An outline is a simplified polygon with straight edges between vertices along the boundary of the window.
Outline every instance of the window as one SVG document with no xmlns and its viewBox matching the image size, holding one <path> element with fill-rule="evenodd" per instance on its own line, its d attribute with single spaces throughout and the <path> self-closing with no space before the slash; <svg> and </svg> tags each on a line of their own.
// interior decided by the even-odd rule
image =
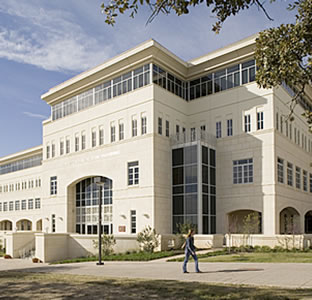
<svg viewBox="0 0 312 300">
<path fill-rule="evenodd" d="M 76 152 L 79 151 L 79 136 L 75 136 L 75 150 Z"/>
<path fill-rule="evenodd" d="M 28 209 L 33 209 L 33 199 L 28 199 Z"/>
<path fill-rule="evenodd" d="M 66 154 L 70 153 L 70 141 L 68 137 L 66 140 Z"/>
<path fill-rule="evenodd" d="M 286 119 L 285 123 L 286 135 L 286 137 L 288 137 L 289 133 L 288 122 Z"/>
<path fill-rule="evenodd" d="M 250 132 L 251 130 L 251 115 L 249 114 L 247 115 L 245 115 L 244 118 L 244 131 L 246 132 Z"/>
<path fill-rule="evenodd" d="M 180 126 L 178 125 L 176 125 L 176 134 L 179 135 L 180 131 Z"/>
<path fill-rule="evenodd" d="M 3 211 L 8 211 L 8 204 L 9 203 L 5 202 L 3 204 Z"/>
<path fill-rule="evenodd" d="M 190 129 L 191 133 L 191 140 L 192 142 L 196 140 L 196 128 L 192 128 Z"/>
<path fill-rule="evenodd" d="M 103 127 L 100 127 L 99 132 L 99 145 L 103 145 L 104 143 L 104 131 Z"/>
<path fill-rule="evenodd" d="M 283 116 L 280 116 L 280 130 L 282 134 L 283 132 L 283 122 L 284 124 L 283 120 Z"/>
<path fill-rule="evenodd" d="M 116 139 L 115 134 L 115 126 L 113 125 L 111 125 L 111 142 L 115 142 L 115 137 Z"/>
<path fill-rule="evenodd" d="M 276 113 L 276 121 L 275 119 L 276 123 L 276 130 L 279 130 L 279 115 L 277 111 Z"/>
<path fill-rule="evenodd" d="M 123 140 L 124 138 L 124 124 L 123 123 L 119 123 L 119 140 Z"/>
<path fill-rule="evenodd" d="M 86 148 L 86 137 L 85 132 L 82 132 L 81 139 L 81 150 L 87 149 Z"/>
<path fill-rule="evenodd" d="M 277 158 L 277 178 L 279 183 L 284 183 L 284 160 L 280 158 Z"/>
<path fill-rule="evenodd" d="M 289 137 L 292 141 L 292 125 L 290 122 L 289 127 Z"/>
<path fill-rule="evenodd" d="M 301 188 L 301 170 L 300 168 L 296 166 L 296 188 L 299 189 Z"/>
<path fill-rule="evenodd" d="M 22 200 L 21 204 L 21 208 L 22 210 L 26 210 L 26 200 Z"/>
<path fill-rule="evenodd" d="M 134 234 L 136 233 L 136 212 L 135 210 L 131 210 L 131 233 L 135 233 Z"/>
<path fill-rule="evenodd" d="M 262 112 L 257 112 L 257 130 L 262 130 L 264 127 L 264 113 Z"/>
<path fill-rule="evenodd" d="M 46 158 L 49 159 L 50 157 L 50 147 L 48 144 L 46 147 Z"/>
<path fill-rule="evenodd" d="M 54 143 L 51 145 L 52 149 L 52 156 L 51 154 L 52 158 L 55 157 L 56 152 L 55 154 L 56 150 L 55 152 L 55 144 Z"/>
<path fill-rule="evenodd" d="M 232 136 L 233 134 L 233 123 L 232 119 L 228 119 L 227 122 L 227 136 Z"/>
<path fill-rule="evenodd" d="M 307 187 L 308 183 L 307 182 L 308 179 L 307 172 L 306 170 L 303 170 L 303 190 L 306 191 L 307 191 L 308 188 Z"/>
<path fill-rule="evenodd" d="M 0 201 L 0 213 L 2 210 L 2 203 Z"/>
<path fill-rule="evenodd" d="M 21 201 L 17 200 L 15 202 L 15 209 L 16 211 L 20 210 L 20 202 Z"/>
<path fill-rule="evenodd" d="M 9 204 L 9 211 L 13 211 L 14 206 L 14 202 L 12 201 L 10 201 Z"/>
<path fill-rule="evenodd" d="M 310 172 L 309 177 L 309 181 L 310 189 L 310 193 L 312 193 L 312 175 Z"/>
<path fill-rule="evenodd" d="M 128 185 L 135 185 L 139 184 L 139 165 L 138 161 L 134 162 L 129 162 L 128 165 Z"/>
<path fill-rule="evenodd" d="M 291 163 L 287 162 L 287 183 L 289 186 L 293 186 L 293 165 Z"/>
<path fill-rule="evenodd" d="M 253 181 L 253 159 L 251 158 L 252 159 L 247 159 L 237 160 L 233 161 L 233 184 L 239 184 L 252 183 Z"/>
<path fill-rule="evenodd" d="M 64 142 L 62 139 L 60 142 L 60 155 L 63 155 L 64 153 Z"/>
<path fill-rule="evenodd" d="M 147 133 L 147 117 L 145 116 L 141 118 L 141 134 L 143 135 Z"/>
<path fill-rule="evenodd" d="M 52 232 L 56 232 L 56 221 L 55 214 L 52 214 L 51 218 L 51 222 Z"/>
<path fill-rule="evenodd" d="M 221 138 L 222 134 L 221 127 L 221 121 L 217 121 L 219 122 L 216 122 L 216 138 Z"/>
<path fill-rule="evenodd" d="M 170 128 L 169 130 L 170 126 L 169 122 L 170 121 L 166 120 L 166 137 L 169 137 L 170 132 Z"/>
<path fill-rule="evenodd" d="M 132 119 L 132 137 L 138 136 L 137 135 L 137 120 L 136 119 Z"/>
<path fill-rule="evenodd" d="M 162 135 L 162 118 L 160 117 L 158 117 L 158 134 Z"/>
<path fill-rule="evenodd" d="M 50 177 L 50 195 L 56 195 L 57 193 L 57 176 L 52 176 L 54 177 Z"/>
<path fill-rule="evenodd" d="M 92 147 L 96 147 L 96 133 L 95 129 L 93 129 L 91 134 L 91 138 L 92 140 L 91 141 Z"/>
<path fill-rule="evenodd" d="M 41 203 L 40 198 L 36 198 L 35 201 L 35 209 L 40 209 L 41 207 Z"/>
</svg>

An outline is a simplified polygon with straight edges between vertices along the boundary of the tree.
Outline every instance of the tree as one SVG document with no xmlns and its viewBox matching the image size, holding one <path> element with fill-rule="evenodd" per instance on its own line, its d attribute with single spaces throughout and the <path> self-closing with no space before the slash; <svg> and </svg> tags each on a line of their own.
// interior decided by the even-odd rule
<svg viewBox="0 0 312 300">
<path fill-rule="evenodd" d="M 149 226 L 146 226 L 137 236 L 137 241 L 140 245 L 143 250 L 147 252 L 153 252 L 155 248 L 157 248 L 159 245 L 159 235 L 157 234 L 155 229 L 153 229 Z"/>
<path fill-rule="evenodd" d="M 262 31 L 256 41 L 256 46 L 255 57 L 258 68 L 256 79 L 258 86 L 264 88 L 270 88 L 278 86 L 285 83 L 294 90 L 294 94 L 290 103 L 290 112 L 287 118 L 292 122 L 294 109 L 297 104 L 306 94 L 307 85 L 311 84 L 312 72 L 312 0 L 296 0 L 290 5 L 288 9 L 297 11 L 294 23 L 290 24 L 283 24 L 278 27 Z M 132 18 L 138 13 L 139 7 L 146 5 L 151 9 L 151 14 L 148 20 L 149 23 L 160 13 L 169 14 L 173 12 L 180 16 L 189 13 L 189 8 L 205 4 L 217 18 L 217 22 L 213 26 L 212 30 L 217 33 L 221 30 L 222 25 L 227 18 L 253 6 L 257 6 L 265 14 L 267 18 L 271 19 L 265 8 L 259 0 L 163 0 L 112 0 L 106 5 L 103 3 L 101 7 L 102 11 L 106 16 L 106 23 L 113 25 L 118 14 L 122 14 L 129 11 Z M 305 116 L 309 125 L 310 131 L 312 131 L 312 112 L 309 108 L 303 115 Z"/>
</svg>

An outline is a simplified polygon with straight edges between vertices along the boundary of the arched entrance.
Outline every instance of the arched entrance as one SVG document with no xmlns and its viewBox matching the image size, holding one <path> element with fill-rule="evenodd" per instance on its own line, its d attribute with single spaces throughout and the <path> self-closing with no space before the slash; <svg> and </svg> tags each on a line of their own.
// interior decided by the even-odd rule
<svg viewBox="0 0 312 300">
<path fill-rule="evenodd" d="M 234 233 L 241 234 L 258 234 L 262 233 L 262 216 L 261 212 L 256 211 L 252 210 L 239 210 L 228 213 L 228 232 L 231 233 L 236 234 Z"/>
<path fill-rule="evenodd" d="M 41 219 L 37 221 L 36 224 L 36 231 L 42 231 L 42 219 Z"/>
<path fill-rule="evenodd" d="M 89 177 L 79 182 L 75 185 L 76 213 L 76 233 L 83 234 L 98 234 L 98 217 L 99 213 L 98 208 L 99 202 L 98 202 L 100 191 L 99 187 L 95 183 L 95 177 Z M 113 230 L 112 221 L 112 180 L 106 177 L 102 177 L 104 184 L 102 187 L 102 232 L 109 234 L 111 234 Z"/>
<path fill-rule="evenodd" d="M 32 222 L 28 220 L 24 219 L 19 221 L 16 223 L 17 230 L 20 231 L 31 231 L 32 229 Z"/>
<path fill-rule="evenodd" d="M 295 208 L 291 207 L 285 207 L 280 213 L 280 234 L 296 234 L 301 233 L 300 222 L 300 215 L 298 211 Z"/>
<path fill-rule="evenodd" d="M 307 234 L 312 234 L 312 210 L 308 211 L 305 215 L 305 228 L 304 233 Z"/>
<path fill-rule="evenodd" d="M 0 222 L 0 231 L 12 231 L 13 225 L 12 227 L 12 222 L 8 220 L 4 220 Z"/>
</svg>

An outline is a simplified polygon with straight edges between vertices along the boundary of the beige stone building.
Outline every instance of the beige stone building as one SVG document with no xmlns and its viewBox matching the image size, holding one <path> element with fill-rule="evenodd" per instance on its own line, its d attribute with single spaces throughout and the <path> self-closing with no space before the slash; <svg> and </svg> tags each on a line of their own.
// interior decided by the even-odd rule
<svg viewBox="0 0 312 300">
<path fill-rule="evenodd" d="M 102 189 L 102 230 L 115 236 L 117 240 L 116 251 L 136 248 L 136 234 L 149 225 L 161 235 L 162 249 L 166 247 L 169 237 L 179 229 L 179 224 L 192 224 L 196 226 L 201 247 L 222 244 L 225 233 L 243 233 L 246 216 L 253 211 L 257 217 L 256 227 L 252 229 L 259 244 L 271 243 L 280 234 L 300 234 L 307 237 L 312 231 L 312 138 L 302 114 L 303 110 L 312 108 L 312 91 L 307 91 L 309 98 L 302 99 L 295 109 L 293 122 L 288 120 L 289 104 L 293 91 L 286 86 L 270 89 L 259 89 L 255 81 L 256 67 L 254 57 L 255 35 L 236 43 L 187 62 L 183 61 L 154 40 L 150 40 L 111 59 L 51 89 L 41 97 L 51 108 L 51 117 L 43 123 L 43 145 L 0 158 L 0 235 L 8 253 L 16 257 L 31 253 L 45 261 L 84 255 L 92 251 L 92 242 L 98 235 L 98 217 L 99 189 L 93 178 L 100 176 L 106 181 Z"/>
</svg>

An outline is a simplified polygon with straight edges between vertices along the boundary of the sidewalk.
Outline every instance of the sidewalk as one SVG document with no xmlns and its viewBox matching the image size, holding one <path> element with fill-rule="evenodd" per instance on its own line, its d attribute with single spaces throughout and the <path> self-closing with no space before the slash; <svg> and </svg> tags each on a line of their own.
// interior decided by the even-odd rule
<svg viewBox="0 0 312 300">
<path fill-rule="evenodd" d="M 182 262 L 166 262 L 163 259 L 149 262 L 107 262 L 102 266 L 96 265 L 96 262 L 76 263 L 59 265 L 35 264 L 30 261 L 15 259 L 8 260 L 0 259 L 0 271 L 5 271 L 9 270 L 14 271 L 54 273 L 101 276 L 106 277 L 129 278 L 135 278 L 167 280 L 192 281 L 211 283 L 265 286 L 272 286 L 292 288 L 312 288 L 312 264 L 304 263 L 223 263 L 200 263 L 200 269 L 204 272 L 199 274 L 194 272 L 194 263 L 189 263 L 188 268 L 189 274 L 182 274 Z"/>
</svg>

